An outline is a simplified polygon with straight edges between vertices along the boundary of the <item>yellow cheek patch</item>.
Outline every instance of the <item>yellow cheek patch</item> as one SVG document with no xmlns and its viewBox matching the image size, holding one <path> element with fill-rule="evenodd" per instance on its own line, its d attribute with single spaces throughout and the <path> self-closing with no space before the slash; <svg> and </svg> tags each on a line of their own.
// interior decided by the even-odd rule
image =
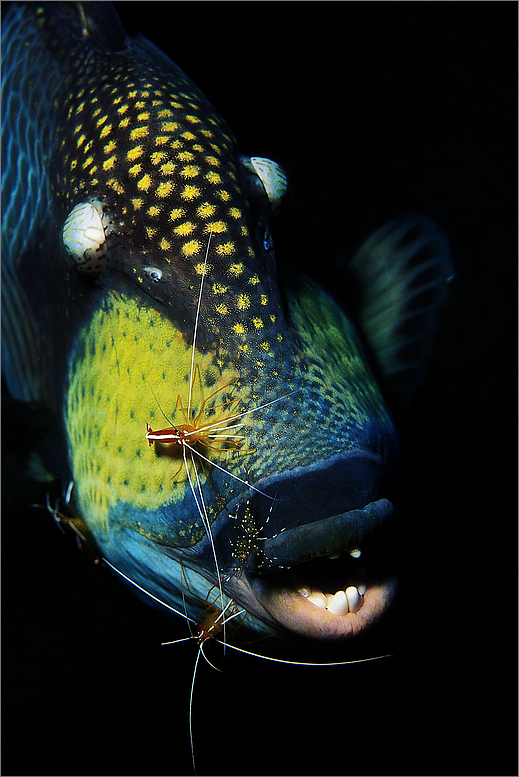
<svg viewBox="0 0 519 777">
<path fill-rule="evenodd" d="M 138 300 L 110 294 L 102 307 L 80 333 L 79 344 L 71 364 L 66 405 L 66 425 L 75 484 L 79 498 L 79 510 L 94 530 L 108 530 L 109 509 L 126 502 L 137 508 L 154 511 L 163 505 L 181 501 L 189 487 L 185 467 L 173 478 L 180 466 L 181 458 L 158 454 L 145 438 L 147 422 L 155 431 L 186 422 L 181 410 L 175 406 L 179 395 L 187 413 L 192 351 L 181 333 L 172 323 Z M 220 372 L 214 365 L 214 355 L 195 351 L 195 362 L 201 378 L 193 381 L 192 410 L 197 413 L 206 397 L 217 391 L 212 404 L 220 404 L 227 385 L 239 376 L 232 368 Z M 213 421 L 237 411 L 234 403 L 230 412 L 227 408 L 208 411 L 207 417 Z M 229 466 L 223 451 L 215 455 L 219 465 Z"/>
</svg>

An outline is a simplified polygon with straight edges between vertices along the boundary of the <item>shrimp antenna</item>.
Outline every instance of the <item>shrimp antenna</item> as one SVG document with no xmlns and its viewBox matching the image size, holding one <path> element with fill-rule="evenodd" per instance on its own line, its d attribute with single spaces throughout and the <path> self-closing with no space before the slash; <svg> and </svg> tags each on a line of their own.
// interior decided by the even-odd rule
<svg viewBox="0 0 519 777">
<path fill-rule="evenodd" d="M 191 410 L 193 386 L 193 377 L 194 369 L 195 351 L 201 304 L 205 276 L 211 239 L 212 239 L 213 230 L 211 229 L 206 250 L 203 267 L 196 313 L 193 337 L 190 374 L 190 382 L 188 402 L 188 409 L 187 418 L 189 423 L 191 419 Z"/>
</svg>

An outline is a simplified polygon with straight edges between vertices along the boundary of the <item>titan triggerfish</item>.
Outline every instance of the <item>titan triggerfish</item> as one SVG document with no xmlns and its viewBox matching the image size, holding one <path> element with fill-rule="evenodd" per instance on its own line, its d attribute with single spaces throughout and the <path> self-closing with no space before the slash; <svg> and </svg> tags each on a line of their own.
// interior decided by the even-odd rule
<svg viewBox="0 0 519 777">
<path fill-rule="evenodd" d="M 395 426 L 378 384 L 403 398 L 417 385 L 430 352 L 438 311 L 452 273 L 447 240 L 433 221 L 419 214 L 393 220 L 367 239 L 344 270 L 360 304 L 356 325 L 331 295 L 297 269 L 297 257 L 276 258 L 271 225 L 284 207 L 288 185 L 284 170 L 272 160 L 241 155 L 233 132 L 200 91 L 169 58 L 138 33 L 126 33 L 111 3 L 13 3 L 3 20 L 2 119 L 2 369 L 12 398 L 47 410 L 53 420 L 45 446 L 45 465 L 62 483 L 62 496 L 52 510 L 59 521 L 73 528 L 86 550 L 105 560 L 147 594 L 194 618 L 209 597 L 245 613 L 245 625 L 254 631 L 289 640 L 341 641 L 369 629 L 388 608 L 396 592 L 399 531 L 407 509 L 406 477 Z"/>
</svg>

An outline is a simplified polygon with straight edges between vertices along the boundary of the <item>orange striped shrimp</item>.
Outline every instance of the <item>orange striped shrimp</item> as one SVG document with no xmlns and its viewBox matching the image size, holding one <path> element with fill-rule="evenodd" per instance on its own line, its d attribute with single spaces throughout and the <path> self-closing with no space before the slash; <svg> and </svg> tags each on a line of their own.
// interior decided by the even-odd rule
<svg viewBox="0 0 519 777">
<path fill-rule="evenodd" d="M 191 355 L 187 408 L 178 394 L 175 408 L 180 410 L 184 423 L 175 425 L 162 411 L 170 426 L 155 431 L 147 421 L 145 436 L 150 446 L 174 446 L 174 450 L 180 449 L 181 455 L 180 465 L 172 477 L 176 478 L 184 468 L 190 489 L 199 515 L 211 544 L 219 588 L 222 592 L 222 581 L 207 508 L 203 495 L 200 469 L 208 481 L 204 466 L 209 465 L 250 489 L 274 501 L 274 497 L 260 490 L 209 457 L 209 451 L 223 454 L 229 451 L 234 451 L 249 455 L 255 449 L 245 449 L 241 445 L 246 436 L 237 432 L 244 426 L 242 419 L 249 414 L 257 412 L 289 396 L 293 392 L 242 412 L 233 412 L 232 408 L 240 400 L 222 394 L 222 402 L 218 404 L 211 404 L 215 397 L 236 384 L 237 377 L 215 390 L 209 396 L 204 397 L 199 364 L 194 362 L 204 285 L 212 236 L 212 229 L 208 239 L 203 265 L 195 317 Z M 193 397 L 194 387 L 198 382 L 201 400 L 199 408 L 195 414 Z M 214 413 L 219 410 L 224 412 L 223 416 L 214 421 Z M 221 609 L 224 609 L 223 594 L 221 600 Z"/>
<path fill-rule="evenodd" d="M 191 682 L 189 704 L 189 727 L 191 754 L 194 774 L 196 774 L 196 767 L 192 721 L 192 716 L 195 681 L 201 654 L 212 668 L 219 672 L 224 671 L 216 667 L 208 658 L 204 649 L 206 643 L 216 643 L 221 644 L 224 650 L 227 648 L 252 658 L 264 660 L 295 667 L 335 667 L 370 662 L 392 657 L 392 653 L 344 661 L 323 662 L 290 660 L 272 656 L 259 652 L 254 652 L 229 642 L 224 638 L 220 638 L 229 622 L 241 616 L 245 618 L 247 613 L 245 609 L 239 609 L 233 600 L 229 599 L 222 610 L 214 603 L 220 599 L 220 595 L 202 611 L 201 615 L 207 613 L 203 619 L 198 622 L 186 613 L 176 609 L 151 593 L 123 573 L 107 560 L 102 560 L 122 578 L 154 601 L 175 614 L 184 618 L 193 632 L 189 636 L 171 641 L 161 643 L 163 647 L 196 640 L 198 644 L 198 648 Z"/>
</svg>

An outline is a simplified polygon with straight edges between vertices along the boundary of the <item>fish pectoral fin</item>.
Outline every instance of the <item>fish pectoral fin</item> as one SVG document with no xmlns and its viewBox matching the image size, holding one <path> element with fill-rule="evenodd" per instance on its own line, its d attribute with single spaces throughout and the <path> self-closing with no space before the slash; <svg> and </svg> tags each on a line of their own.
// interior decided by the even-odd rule
<svg viewBox="0 0 519 777">
<path fill-rule="evenodd" d="M 350 266 L 350 272 L 360 294 L 359 322 L 373 352 L 387 387 L 402 401 L 409 399 L 422 380 L 432 352 L 433 342 L 438 324 L 438 310 L 447 297 L 447 286 L 454 276 L 447 238 L 432 219 L 419 215 L 410 216 L 389 222 L 367 239 L 355 255 Z"/>
</svg>

